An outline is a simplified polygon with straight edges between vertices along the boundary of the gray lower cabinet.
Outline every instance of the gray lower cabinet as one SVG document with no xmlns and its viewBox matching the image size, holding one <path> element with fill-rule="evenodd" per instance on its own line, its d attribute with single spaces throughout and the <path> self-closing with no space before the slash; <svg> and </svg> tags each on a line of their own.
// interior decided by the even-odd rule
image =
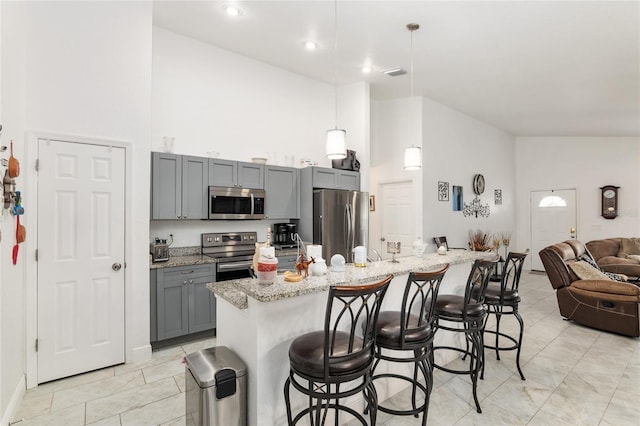
<svg viewBox="0 0 640 426">
<path fill-rule="evenodd" d="M 264 189 L 264 165 L 255 163 L 241 162 L 229 160 L 217 159 L 209 159 L 209 186 L 234 187 L 238 187 L 254 189 Z"/>
<path fill-rule="evenodd" d="M 215 328 L 216 314 L 216 303 L 214 295 L 205 287 L 209 283 L 215 281 L 215 266 L 211 264 L 179 267 L 163 268 L 155 270 L 155 295 L 152 294 L 151 301 L 156 303 L 151 309 L 152 316 L 151 321 L 156 325 L 155 330 L 156 336 L 154 336 L 154 327 L 151 328 L 151 341 L 159 341 Z M 152 270 L 152 280 L 154 275 Z"/>
<path fill-rule="evenodd" d="M 208 207 L 208 158 L 153 152 L 151 168 L 151 216 L 151 220 L 176 219 L 207 219 Z"/>
<path fill-rule="evenodd" d="M 279 166 L 267 165 L 265 168 L 265 195 L 266 199 L 265 208 L 265 214 L 267 219 L 296 219 L 300 217 L 299 176 L 299 169 Z"/>
</svg>

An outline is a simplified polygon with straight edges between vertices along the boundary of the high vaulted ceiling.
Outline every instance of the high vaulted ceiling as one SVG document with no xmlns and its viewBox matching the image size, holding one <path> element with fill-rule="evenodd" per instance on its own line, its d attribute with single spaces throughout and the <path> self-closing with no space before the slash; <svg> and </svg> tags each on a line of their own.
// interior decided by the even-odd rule
<svg viewBox="0 0 640 426">
<path fill-rule="evenodd" d="M 154 21 L 155 25 L 305 76 L 332 84 L 344 85 L 364 80 L 370 82 L 372 99 L 381 100 L 411 96 L 411 76 L 389 77 L 379 71 L 394 67 L 410 70 L 411 54 L 411 34 L 405 26 L 413 21 L 421 28 L 413 34 L 414 82 L 413 94 L 427 97 L 518 136 L 640 136 L 640 1 L 426 1 L 371 1 L 341 0 L 337 1 L 338 47 L 334 54 L 334 1 L 154 1 Z M 226 3 L 236 4 L 244 13 L 234 18 L 225 14 L 221 6 Z M 304 51 L 302 43 L 309 39 L 317 41 L 321 47 L 314 52 Z M 363 75 L 361 66 L 369 62 L 375 70 Z"/>
</svg>

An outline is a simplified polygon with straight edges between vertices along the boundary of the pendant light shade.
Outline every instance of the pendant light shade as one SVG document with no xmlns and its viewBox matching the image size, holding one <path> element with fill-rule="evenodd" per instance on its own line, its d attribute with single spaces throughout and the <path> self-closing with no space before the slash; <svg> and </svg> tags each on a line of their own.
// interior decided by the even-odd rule
<svg viewBox="0 0 640 426">
<path fill-rule="evenodd" d="M 334 98 L 335 128 L 327 131 L 326 144 L 326 158 L 334 160 L 346 158 L 347 154 L 346 147 L 346 130 L 340 129 L 337 128 L 338 109 L 337 88 L 337 79 L 336 75 L 337 61 L 337 27 L 338 23 L 337 4 L 337 0 L 334 0 L 334 61 L 333 68 Z"/>
<path fill-rule="evenodd" d="M 422 165 L 422 158 L 421 147 L 412 146 L 405 149 L 404 158 L 404 170 L 416 170 L 421 169 Z"/>
<path fill-rule="evenodd" d="M 404 158 L 404 170 L 418 170 L 422 168 L 422 158 L 421 147 L 417 147 L 413 145 L 405 149 Z M 418 24 L 414 23 L 410 23 L 406 25 L 411 34 L 410 59 L 411 96 L 413 98 L 413 84 L 414 68 L 413 64 L 414 60 L 413 55 L 413 32 L 420 28 Z"/>
<path fill-rule="evenodd" d="M 329 159 L 341 159 L 346 158 L 346 131 L 342 129 L 336 129 L 327 130 L 326 149 L 326 157 Z"/>
</svg>

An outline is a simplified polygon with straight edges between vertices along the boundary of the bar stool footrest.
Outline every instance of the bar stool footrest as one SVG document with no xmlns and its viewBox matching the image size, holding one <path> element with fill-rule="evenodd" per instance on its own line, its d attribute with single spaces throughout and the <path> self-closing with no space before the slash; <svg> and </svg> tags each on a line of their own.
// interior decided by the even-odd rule
<svg viewBox="0 0 640 426">
<path fill-rule="evenodd" d="M 498 346 L 498 348 L 495 347 L 484 343 L 484 347 L 488 349 L 492 349 L 494 350 L 496 349 L 500 351 L 503 350 L 517 350 L 519 346 L 517 340 L 513 337 L 504 333 L 500 332 L 498 334 L 499 336 L 509 340 L 514 344 L 511 346 Z M 485 333 L 488 333 L 493 335 L 497 334 L 495 330 L 485 330 Z M 486 338 L 485 341 L 487 340 Z"/>
<path fill-rule="evenodd" d="M 384 407 L 378 403 L 378 410 L 384 412 L 388 414 L 408 416 L 411 415 L 418 417 L 420 412 L 421 413 L 424 411 L 428 392 L 426 386 L 419 382 L 414 382 L 411 378 L 397 374 L 391 373 L 383 373 L 372 377 L 372 381 L 375 382 L 376 379 L 381 378 L 393 378 L 400 379 L 406 381 L 419 388 L 423 393 L 425 397 L 425 401 L 419 406 L 414 409 L 408 410 L 396 410 Z"/>
</svg>

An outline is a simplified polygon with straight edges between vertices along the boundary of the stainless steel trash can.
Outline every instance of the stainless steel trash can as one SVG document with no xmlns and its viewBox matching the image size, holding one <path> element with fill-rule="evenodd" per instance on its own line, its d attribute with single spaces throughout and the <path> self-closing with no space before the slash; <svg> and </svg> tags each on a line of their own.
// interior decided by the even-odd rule
<svg viewBox="0 0 640 426">
<path fill-rule="evenodd" d="M 205 426 L 209 425 L 224 426 L 245 426 L 247 422 L 247 395 L 246 366 L 235 353 L 225 346 L 219 346 L 198 351 L 186 355 L 185 381 L 186 385 L 186 424 L 192 426 Z"/>
</svg>

